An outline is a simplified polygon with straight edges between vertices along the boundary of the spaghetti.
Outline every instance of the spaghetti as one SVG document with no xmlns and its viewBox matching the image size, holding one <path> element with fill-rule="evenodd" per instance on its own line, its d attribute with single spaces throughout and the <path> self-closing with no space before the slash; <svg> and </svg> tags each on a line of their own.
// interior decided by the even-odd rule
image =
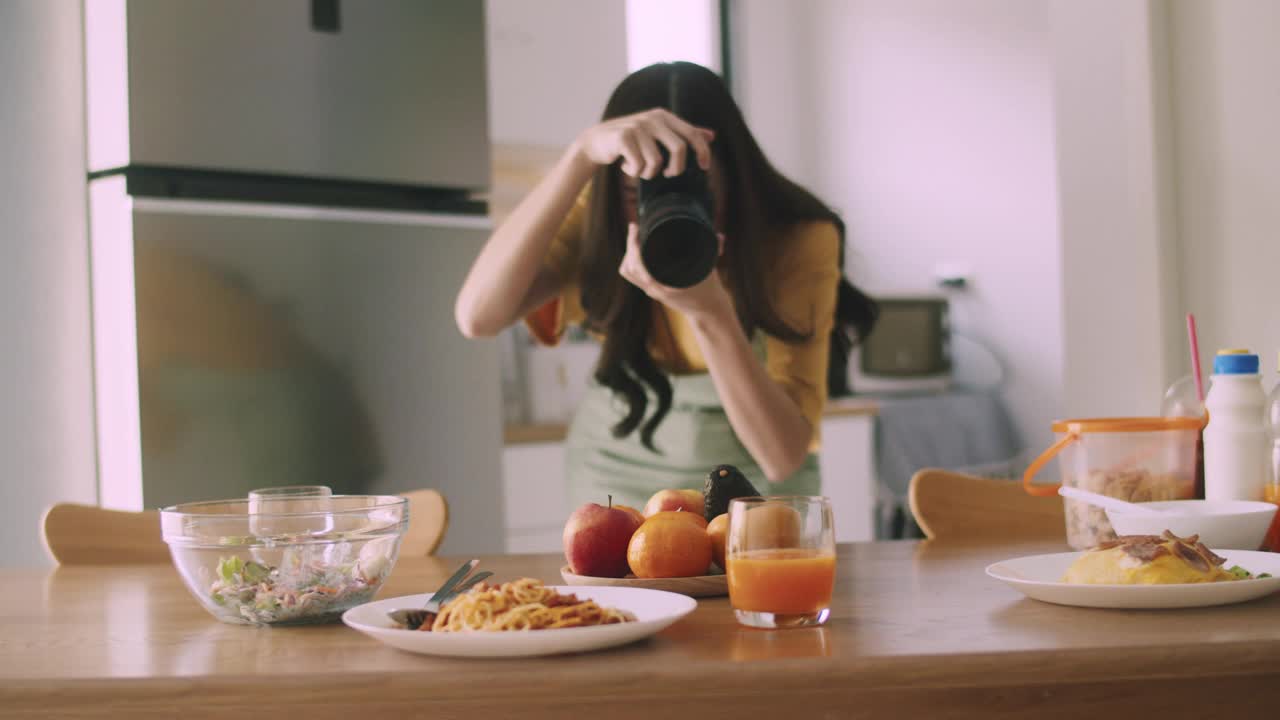
<svg viewBox="0 0 1280 720">
<path fill-rule="evenodd" d="M 521 631 L 579 627 L 633 622 L 636 618 L 628 612 L 602 607 L 590 600 L 580 600 L 574 595 L 563 595 L 532 578 L 522 578 L 499 586 L 483 583 L 444 604 L 433 623 L 423 624 L 420 629 L 433 632 L 500 631 Z"/>
</svg>

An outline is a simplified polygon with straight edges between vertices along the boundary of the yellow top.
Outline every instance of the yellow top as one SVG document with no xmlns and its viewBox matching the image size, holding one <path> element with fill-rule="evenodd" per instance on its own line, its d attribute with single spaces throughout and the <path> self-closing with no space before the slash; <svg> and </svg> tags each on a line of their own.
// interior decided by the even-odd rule
<svg viewBox="0 0 1280 720">
<path fill-rule="evenodd" d="M 833 328 L 840 271 L 839 265 L 840 237 L 835 225 L 824 220 L 799 223 L 779 232 L 765 248 L 768 294 L 782 320 L 809 338 L 794 344 L 764 335 L 766 371 L 797 404 L 813 429 L 815 449 L 820 420 L 826 400 L 830 337 Z M 556 345 L 566 326 L 583 322 L 586 315 L 581 305 L 578 278 L 588 193 L 584 191 L 562 225 L 547 254 L 544 264 L 561 278 L 563 290 L 560 295 L 525 318 L 534 336 L 543 344 Z M 649 352 L 659 366 L 671 374 L 705 373 L 708 367 L 686 318 L 676 310 L 660 305 L 649 336 Z"/>
</svg>

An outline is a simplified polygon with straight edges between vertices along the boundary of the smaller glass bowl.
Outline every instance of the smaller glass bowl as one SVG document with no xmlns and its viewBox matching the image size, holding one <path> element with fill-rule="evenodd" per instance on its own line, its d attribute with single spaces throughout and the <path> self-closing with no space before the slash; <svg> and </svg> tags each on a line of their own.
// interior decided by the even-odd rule
<svg viewBox="0 0 1280 720">
<path fill-rule="evenodd" d="M 408 521 L 407 501 L 400 496 L 341 495 L 308 498 L 305 512 L 252 512 L 249 499 L 187 503 L 161 510 L 162 534 L 187 588 L 206 610 L 223 622 L 258 625 L 312 624 L 337 621 L 345 610 L 372 600 L 393 568 Z"/>
</svg>

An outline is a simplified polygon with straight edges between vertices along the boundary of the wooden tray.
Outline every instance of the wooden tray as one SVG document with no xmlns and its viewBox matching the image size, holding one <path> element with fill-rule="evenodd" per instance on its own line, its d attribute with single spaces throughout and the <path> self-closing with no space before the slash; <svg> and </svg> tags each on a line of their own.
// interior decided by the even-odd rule
<svg viewBox="0 0 1280 720">
<path fill-rule="evenodd" d="M 642 579 L 631 576 L 623 578 L 609 578 L 575 575 L 567 565 L 560 569 L 565 582 L 570 585 L 630 587 L 668 591 L 694 598 L 728 596 L 727 578 L 724 574 L 706 575 L 698 577 Z"/>
</svg>

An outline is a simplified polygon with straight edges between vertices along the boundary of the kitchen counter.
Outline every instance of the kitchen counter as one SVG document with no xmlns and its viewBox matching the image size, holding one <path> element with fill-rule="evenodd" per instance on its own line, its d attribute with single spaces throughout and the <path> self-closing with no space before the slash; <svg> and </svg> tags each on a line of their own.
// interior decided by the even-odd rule
<svg viewBox="0 0 1280 720">
<path fill-rule="evenodd" d="M 606 716 L 610 718 L 882 717 L 901 718 L 1185 718 L 1270 716 L 1279 705 L 1280 595 L 1247 604 L 1194 610 L 1114 611 L 1061 607 L 1029 600 L 982 574 L 987 563 L 1014 556 L 1066 549 L 1057 545 L 981 546 L 891 542 L 841 545 L 832 620 L 824 629 L 761 631 L 736 626 L 726 599 L 703 599 L 692 615 L 648 641 L 610 651 L 557 658 L 521 660 L 449 660 L 397 652 L 340 625 L 265 629 L 220 624 L 198 607 L 169 565 L 0 572 L 0 716 L 79 718 L 392 718 L 556 718 Z M 382 597 L 428 591 L 457 565 L 457 560 L 402 558 Z M 547 555 L 487 557 L 481 563 L 504 579 L 526 574 L 555 581 L 562 558 Z"/>
<path fill-rule="evenodd" d="M 507 446 L 526 444 L 553 443 L 562 442 L 567 435 L 568 424 L 560 423 L 523 423 L 521 424 L 507 424 L 504 429 L 504 441 Z M 874 417 L 878 412 L 879 406 L 876 401 L 864 398 L 853 397 L 828 400 L 823 414 L 824 418 L 843 417 Z"/>
</svg>

